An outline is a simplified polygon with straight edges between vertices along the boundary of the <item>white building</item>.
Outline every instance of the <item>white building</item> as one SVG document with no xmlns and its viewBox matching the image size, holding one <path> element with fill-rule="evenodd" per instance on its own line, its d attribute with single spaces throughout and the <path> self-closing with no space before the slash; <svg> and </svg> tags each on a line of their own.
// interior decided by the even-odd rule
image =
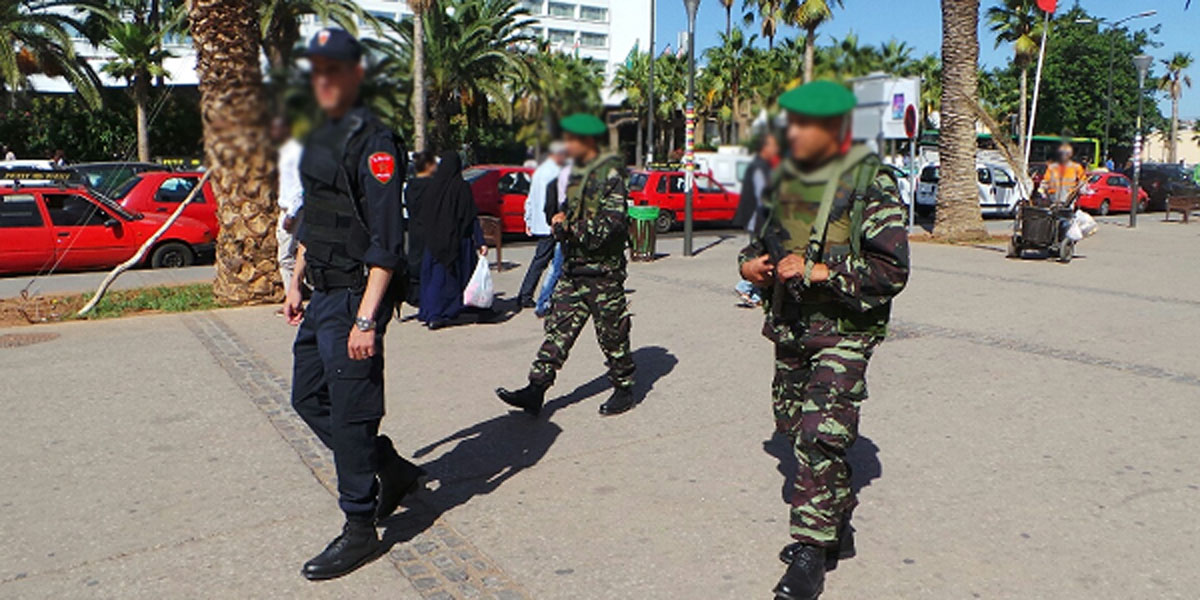
<svg viewBox="0 0 1200 600">
<path fill-rule="evenodd" d="M 537 22 L 533 30 L 538 36 L 549 41 L 553 50 L 575 53 L 605 63 L 606 81 L 610 81 L 617 68 L 635 47 L 647 51 L 650 43 L 649 4 L 646 0 L 518 0 Z M 176 85 L 196 85 L 195 55 L 188 39 L 179 39 L 167 44 L 167 49 L 174 55 L 163 65 L 170 74 L 169 83 Z M 411 11 L 404 0 L 357 0 L 367 12 L 377 16 L 401 20 L 411 18 Z M 105 49 L 92 47 L 83 40 L 77 40 L 77 51 L 89 60 L 98 73 L 111 54 Z M 66 80 L 33 76 L 34 89 L 49 92 L 70 92 Z M 324 25 L 309 17 L 301 30 L 305 41 Z M 101 79 L 106 86 L 125 86 L 124 82 L 100 73 Z M 604 97 L 606 104 L 618 104 L 621 98 L 606 90 Z M 369 35 L 369 29 L 363 29 L 362 33 Z"/>
</svg>

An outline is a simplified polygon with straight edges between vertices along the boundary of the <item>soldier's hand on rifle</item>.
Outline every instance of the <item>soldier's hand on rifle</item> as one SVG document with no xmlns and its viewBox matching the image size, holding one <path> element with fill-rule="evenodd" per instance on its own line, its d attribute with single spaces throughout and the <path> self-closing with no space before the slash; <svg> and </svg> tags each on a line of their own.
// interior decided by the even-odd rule
<svg viewBox="0 0 1200 600">
<path fill-rule="evenodd" d="M 744 263 L 741 268 L 741 274 L 743 278 L 757 287 L 765 287 L 774 282 L 774 268 L 769 261 L 769 255 L 764 255 Z"/>
<path fill-rule="evenodd" d="M 565 225 L 566 221 L 566 215 L 562 212 L 558 212 L 552 217 L 551 224 L 552 226 L 557 225 Z"/>
<path fill-rule="evenodd" d="M 803 276 L 805 267 L 805 260 L 800 256 L 796 254 L 790 254 L 781 260 L 777 270 L 779 278 L 784 281 Z"/>
</svg>

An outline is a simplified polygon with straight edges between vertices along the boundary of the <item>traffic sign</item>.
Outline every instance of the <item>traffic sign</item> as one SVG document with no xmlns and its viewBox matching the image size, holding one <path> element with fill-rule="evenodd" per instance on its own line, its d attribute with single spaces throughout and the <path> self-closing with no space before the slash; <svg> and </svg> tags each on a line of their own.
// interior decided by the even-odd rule
<svg viewBox="0 0 1200 600">
<path fill-rule="evenodd" d="M 909 139 L 915 139 L 917 135 L 918 123 L 917 111 L 914 105 L 911 104 L 906 107 L 904 118 L 904 123 L 906 135 Z"/>
</svg>

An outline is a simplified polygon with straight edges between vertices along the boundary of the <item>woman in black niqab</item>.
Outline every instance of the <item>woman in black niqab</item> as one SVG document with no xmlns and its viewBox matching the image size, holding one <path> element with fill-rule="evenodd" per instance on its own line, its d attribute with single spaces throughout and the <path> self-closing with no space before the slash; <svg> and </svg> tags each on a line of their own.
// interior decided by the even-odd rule
<svg viewBox="0 0 1200 600">
<path fill-rule="evenodd" d="M 425 247 L 421 268 L 421 286 L 418 319 L 432 328 L 441 327 L 459 316 L 463 309 L 462 294 L 473 272 L 483 245 L 482 233 L 478 220 L 478 213 L 470 186 L 463 178 L 460 157 L 454 152 L 445 152 L 440 157 L 439 164 L 431 179 L 422 192 L 419 202 L 420 210 L 416 218 L 415 226 L 420 229 Z"/>
</svg>

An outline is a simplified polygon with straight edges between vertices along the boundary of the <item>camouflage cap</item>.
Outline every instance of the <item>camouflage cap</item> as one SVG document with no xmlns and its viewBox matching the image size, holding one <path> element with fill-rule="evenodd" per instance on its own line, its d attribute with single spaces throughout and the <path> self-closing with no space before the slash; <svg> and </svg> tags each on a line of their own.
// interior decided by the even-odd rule
<svg viewBox="0 0 1200 600">
<path fill-rule="evenodd" d="M 781 95 L 778 101 L 781 107 L 792 113 L 811 117 L 824 118 L 840 116 L 851 112 L 857 104 L 857 98 L 849 89 L 838 83 L 828 80 L 818 80 L 797 87 Z"/>
<path fill-rule="evenodd" d="M 598 117 L 594 115 L 586 113 L 576 113 L 561 119 L 560 125 L 564 131 L 577 135 L 595 137 L 607 134 L 607 127 L 603 121 Z"/>
</svg>

